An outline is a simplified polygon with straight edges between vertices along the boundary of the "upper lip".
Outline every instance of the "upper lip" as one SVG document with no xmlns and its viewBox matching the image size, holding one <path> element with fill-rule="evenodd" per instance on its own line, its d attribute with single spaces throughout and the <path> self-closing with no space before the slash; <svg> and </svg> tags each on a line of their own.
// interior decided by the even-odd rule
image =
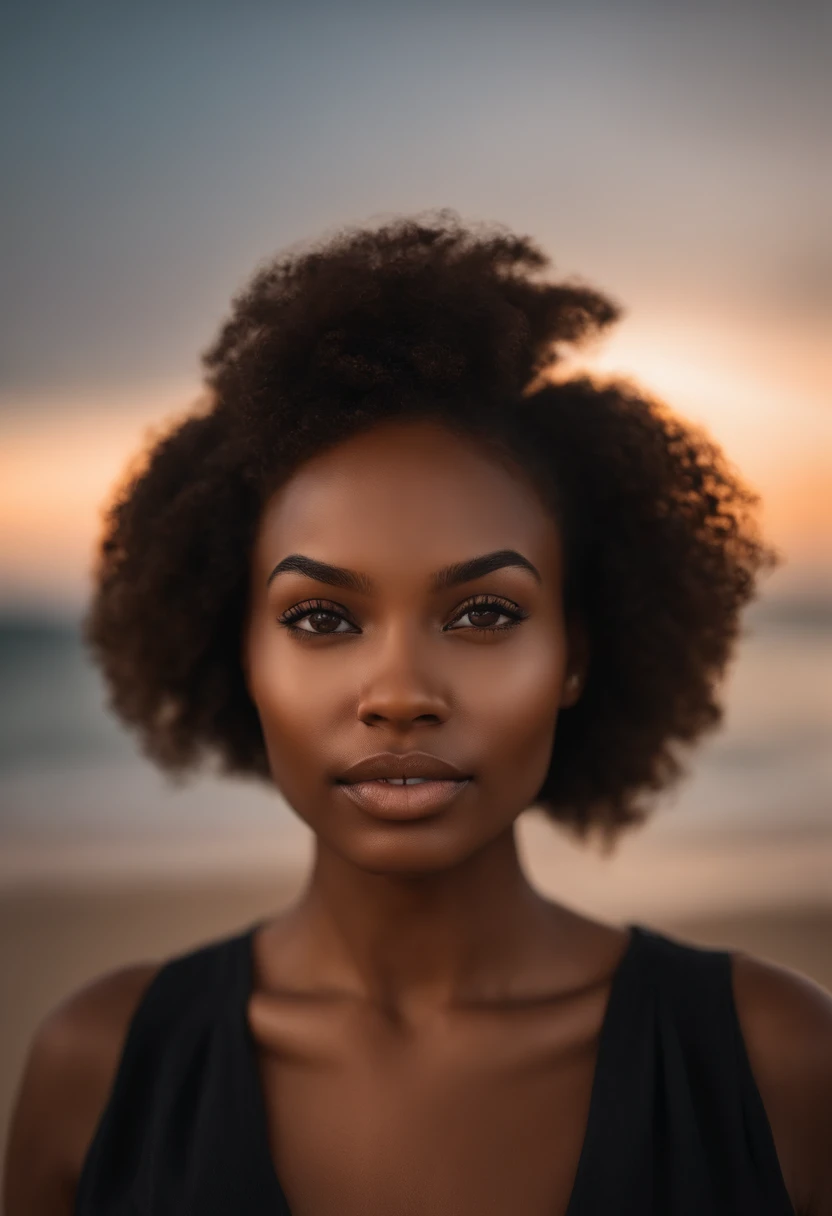
<svg viewBox="0 0 832 1216">
<path fill-rule="evenodd" d="M 423 752 L 412 752 L 404 753 L 382 752 L 365 758 L 346 769 L 336 780 L 341 783 L 351 783 L 388 778 L 418 777 L 441 780 L 465 780 L 468 776 L 451 762 Z"/>
</svg>

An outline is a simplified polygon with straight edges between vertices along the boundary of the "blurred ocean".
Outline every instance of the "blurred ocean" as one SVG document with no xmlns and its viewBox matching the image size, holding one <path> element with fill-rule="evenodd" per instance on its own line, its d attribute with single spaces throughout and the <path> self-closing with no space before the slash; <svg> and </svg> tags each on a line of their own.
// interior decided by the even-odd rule
<svg viewBox="0 0 832 1216">
<path fill-rule="evenodd" d="M 116 863 L 127 871 L 230 863 L 265 851 L 289 866 L 309 858 L 312 837 L 276 791 L 258 783 L 220 778 L 206 772 L 177 787 L 156 770 L 106 708 L 104 683 L 84 650 L 76 621 L 30 617 L 8 612 L 0 620 L 0 885 L 16 884 L 28 878 L 103 869 Z M 829 835 L 832 820 L 832 599 L 760 600 L 745 615 L 743 636 L 725 686 L 726 717 L 722 728 L 686 756 L 688 775 L 675 791 L 663 795 L 648 829 L 652 835 L 683 840 Z"/>
</svg>

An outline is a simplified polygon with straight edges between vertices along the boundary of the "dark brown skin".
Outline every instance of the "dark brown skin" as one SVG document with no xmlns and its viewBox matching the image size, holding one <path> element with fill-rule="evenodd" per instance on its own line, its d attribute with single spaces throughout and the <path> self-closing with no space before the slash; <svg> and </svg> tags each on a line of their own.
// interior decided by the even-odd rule
<svg viewBox="0 0 832 1216">
<path fill-rule="evenodd" d="M 559 528 L 525 480 L 470 443 L 425 422 L 386 424 L 337 446 L 306 464 L 266 505 L 253 557 L 250 618 L 241 653 L 249 688 L 260 714 L 275 782 L 316 835 L 316 858 L 306 890 L 295 905 L 266 924 L 255 938 L 255 980 L 248 1018 L 258 1045 L 274 1163 L 295 1216 L 409 1216 L 417 1212 L 556 1216 L 566 1210 L 583 1141 L 600 1030 L 613 974 L 627 945 L 627 931 L 582 917 L 534 892 L 521 869 L 513 826 L 543 782 L 560 710 L 581 693 L 568 678 L 587 669 L 588 643 L 578 622 L 564 622 Z M 70 999 L 47 1020 L 35 1037 L 15 1116 L 7 1164 L 6 1216 L 70 1214 L 77 1175 L 112 1083 L 130 1016 L 156 968 L 144 965 L 106 976 Z M 832 1216 L 832 997 L 798 974 L 737 953 L 733 959 L 735 996 L 751 1063 L 770 1120 L 786 1183 L 799 1216 Z M 362 757 L 384 750 L 427 752 L 451 761 L 474 778 L 462 795 L 430 819 L 386 825 L 351 803 L 333 783 L 338 774 Z M 429 576 L 443 566 L 498 549 L 517 549 L 539 568 L 541 583 L 521 568 L 502 568 L 463 587 L 432 593 Z M 267 576 L 288 554 L 302 554 L 369 575 L 376 588 L 363 594 L 318 583 L 296 572 Z M 499 596 L 529 614 L 512 629 L 493 609 L 459 610 L 472 594 Z M 308 636 L 299 637 L 277 622 L 280 615 L 309 598 L 329 601 L 328 615 L 294 621 Z M 373 1147 L 372 1177 L 366 1175 L 368 1145 Z"/>
</svg>

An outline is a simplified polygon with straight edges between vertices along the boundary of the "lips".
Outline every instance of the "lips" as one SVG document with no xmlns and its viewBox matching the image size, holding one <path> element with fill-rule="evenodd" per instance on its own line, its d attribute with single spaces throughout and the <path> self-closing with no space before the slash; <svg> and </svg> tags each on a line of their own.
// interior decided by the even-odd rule
<svg viewBox="0 0 832 1216">
<path fill-rule="evenodd" d="M 428 779 L 421 783 L 400 785 L 388 783 L 384 778 L 354 783 L 340 783 L 337 788 L 354 803 L 376 818 L 391 821 L 402 821 L 422 819 L 434 816 L 462 793 L 471 782 L 467 780 L 438 780 Z"/>
<path fill-rule="evenodd" d="M 463 782 L 470 779 L 470 775 L 451 762 L 430 754 L 416 751 L 405 753 L 381 752 L 365 758 L 352 765 L 337 777 L 337 783 L 351 785 L 360 783 L 411 778 L 423 778 L 428 782 Z M 421 786 L 415 785 L 400 788 L 417 790 Z M 396 785 L 384 788 L 397 789 Z"/>
</svg>

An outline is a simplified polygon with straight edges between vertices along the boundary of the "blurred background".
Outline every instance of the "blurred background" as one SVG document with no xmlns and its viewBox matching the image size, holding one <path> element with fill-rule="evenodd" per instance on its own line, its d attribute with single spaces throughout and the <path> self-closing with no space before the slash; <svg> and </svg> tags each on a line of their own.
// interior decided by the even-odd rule
<svg viewBox="0 0 832 1216">
<path fill-rule="evenodd" d="M 33 1026 L 69 990 L 110 966 L 162 955 L 242 926 L 292 897 L 312 856 L 309 834 L 274 790 L 203 775 L 175 788 L 152 768 L 106 708 L 106 692 L 78 637 L 102 510 L 116 481 L 158 424 L 188 408 L 200 392 L 199 356 L 257 263 L 282 248 L 345 225 L 443 206 L 535 236 L 553 257 L 555 274 L 579 275 L 620 301 L 628 312 L 614 334 L 576 361 L 593 372 L 625 374 L 710 430 L 761 497 L 763 526 L 786 560 L 760 587 L 725 685 L 725 725 L 690 754 L 688 779 L 659 802 L 652 823 L 623 841 L 611 859 L 578 847 L 530 812 L 520 819 L 519 838 L 530 876 L 545 892 L 614 922 L 636 920 L 693 940 L 749 950 L 798 969 L 832 988 L 832 373 L 828 357 L 832 294 L 829 18 L 820 5 L 595 3 L 362 5 L 236 3 L 55 4 L 10 9 L 2 54 L 4 203 L 0 382 L 0 915 L 0 1139 Z"/>
</svg>

